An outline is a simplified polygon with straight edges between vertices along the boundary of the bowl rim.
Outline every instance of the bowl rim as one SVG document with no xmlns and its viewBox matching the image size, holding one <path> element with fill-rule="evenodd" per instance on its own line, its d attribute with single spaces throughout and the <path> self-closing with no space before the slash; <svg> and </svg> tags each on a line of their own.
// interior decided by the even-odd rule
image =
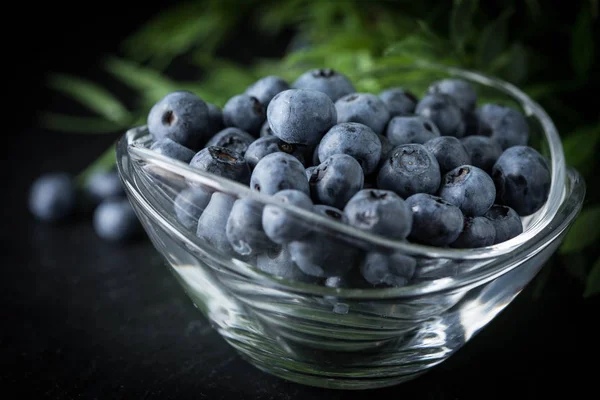
<svg viewBox="0 0 600 400">
<path fill-rule="evenodd" d="M 151 139 L 145 125 L 128 130 L 121 140 L 122 146 L 117 146 L 117 152 L 122 154 L 116 159 L 121 177 L 126 184 L 128 174 L 121 163 L 123 156 L 150 163 L 194 182 L 210 186 L 216 189 L 239 197 L 250 198 L 264 204 L 273 204 L 285 209 L 312 224 L 355 240 L 368 243 L 378 248 L 401 252 L 408 255 L 429 258 L 441 258 L 453 260 L 496 260 L 515 257 L 519 253 L 525 252 L 541 240 L 559 212 L 560 208 L 566 200 L 566 168 L 564 155 L 560 138 L 554 124 L 543 108 L 515 86 L 500 79 L 469 70 L 435 64 L 419 65 L 406 68 L 428 68 L 489 87 L 497 89 L 519 103 L 526 115 L 535 117 L 540 122 L 550 155 L 551 183 L 547 201 L 542 208 L 535 213 L 538 217 L 523 233 L 509 240 L 495 245 L 472 249 L 443 248 L 390 239 L 364 231 L 309 211 L 273 200 L 272 196 L 253 191 L 249 187 L 207 172 L 197 170 L 180 161 L 169 158 L 150 150 L 146 146 Z M 418 289 L 419 283 L 397 288 L 349 289 L 343 289 L 344 292 L 390 292 L 400 293 L 410 288 Z M 430 287 L 433 282 L 438 281 L 437 289 L 455 287 L 464 277 L 460 276 L 449 286 L 441 282 L 444 278 L 428 281 Z M 340 293 L 339 289 L 299 283 L 290 286 L 304 286 L 330 289 L 322 293 Z M 569 174 L 571 181 L 581 181 L 574 170 Z M 571 222 L 579 211 L 574 209 L 575 213 L 567 222 Z M 138 189 L 127 184 L 130 192 Z M 468 272 L 463 276 L 467 279 Z M 171 225 L 171 229 L 178 229 Z"/>
</svg>

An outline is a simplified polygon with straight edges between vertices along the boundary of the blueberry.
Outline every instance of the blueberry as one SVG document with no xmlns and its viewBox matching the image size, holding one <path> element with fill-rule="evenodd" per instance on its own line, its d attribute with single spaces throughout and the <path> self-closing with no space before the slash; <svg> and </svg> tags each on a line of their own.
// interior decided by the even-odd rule
<svg viewBox="0 0 600 400">
<path fill-rule="evenodd" d="M 213 146 L 226 148 L 231 150 L 244 156 L 249 146 L 255 139 L 252 135 L 238 128 L 232 127 L 224 129 L 216 134 L 207 142 L 205 147 L 209 147 Z"/>
<path fill-rule="evenodd" d="M 391 143 L 387 137 L 381 134 L 377 135 L 380 140 L 381 146 L 381 154 L 379 163 L 377 169 L 379 169 L 386 161 L 389 153 L 392 151 L 394 147 Z"/>
<path fill-rule="evenodd" d="M 192 150 L 178 143 L 167 137 L 166 137 L 152 143 L 150 149 L 158 153 L 163 155 L 185 163 L 189 163 L 195 154 Z"/>
<path fill-rule="evenodd" d="M 385 104 L 380 98 L 373 94 L 369 93 L 353 93 L 340 98 L 335 102 L 335 106 L 337 113 L 337 123 L 350 122 L 355 122 L 363 124 L 371 128 L 376 133 L 382 134 L 384 129 L 390 118 L 390 114 Z"/>
<path fill-rule="evenodd" d="M 57 172 L 44 174 L 37 178 L 31 187 L 29 195 L 29 208 L 32 214 L 40 220 L 49 221 L 55 221 L 63 219 L 70 215 L 74 212 L 76 205 L 76 195 L 77 191 L 72 176 L 66 173 Z"/>
<path fill-rule="evenodd" d="M 357 249 L 330 232 L 322 229 L 315 230 L 303 239 L 299 241 L 294 241 L 289 244 L 289 249 L 292 259 L 301 270 L 305 273 L 312 276 L 321 277 L 342 276 L 353 268 L 358 253 Z M 345 223 L 346 221 L 342 211 L 333 207 L 322 205 L 316 205 L 313 209 L 315 212 L 339 222 Z"/>
<path fill-rule="evenodd" d="M 491 131 L 491 137 L 497 141 L 503 149 L 519 145 L 527 145 L 529 137 L 529 127 L 524 115 L 519 111 L 510 107 L 494 104 L 485 104 L 478 108 L 476 112 L 480 121 L 488 126 Z"/>
<path fill-rule="evenodd" d="M 491 136 L 492 132 L 490 127 L 484 122 L 480 120 L 478 113 L 475 110 L 471 111 L 463 112 L 463 119 L 465 126 L 465 136 L 478 135 L 487 136 Z"/>
<path fill-rule="evenodd" d="M 226 234 L 226 227 L 229 216 L 235 201 L 235 197 L 219 192 L 213 193 L 209 202 L 199 218 L 196 232 L 196 236 L 202 239 L 217 250 L 228 254 L 232 254 L 232 249 Z"/>
<path fill-rule="evenodd" d="M 444 177 L 439 192 L 439 196 L 450 203 L 459 207 L 463 214 L 467 216 L 480 216 L 486 213 L 493 204 L 496 197 L 496 191 L 494 183 L 489 175 L 484 171 L 476 167 L 469 165 L 462 165 L 448 172 Z"/>
<path fill-rule="evenodd" d="M 443 174 L 459 166 L 464 165 L 471 164 L 471 160 L 469 154 L 467 153 L 460 140 L 452 136 L 443 136 L 429 140 L 423 145 L 437 160 L 442 174 Z"/>
<path fill-rule="evenodd" d="M 302 163 L 304 163 L 304 156 L 295 144 L 289 144 L 274 136 L 265 136 L 254 141 L 248 148 L 245 154 L 245 158 L 251 169 L 253 169 L 260 160 L 267 155 L 277 152 L 282 152 L 290 154 L 296 158 Z"/>
<path fill-rule="evenodd" d="M 290 89 L 290 85 L 286 81 L 279 77 L 275 76 L 267 76 L 260 79 L 248 87 L 245 92 L 246 95 L 254 97 L 262 104 L 265 109 L 274 96 L 282 91 Z"/>
<path fill-rule="evenodd" d="M 266 118 L 265 110 L 263 106 L 257 98 L 245 94 L 237 95 L 228 100 L 223 109 L 223 120 L 226 127 L 236 127 L 251 134 L 256 135 L 258 134 Z"/>
<path fill-rule="evenodd" d="M 284 279 L 301 282 L 310 283 L 316 282 L 319 278 L 305 274 L 292 260 L 290 252 L 286 246 L 274 247 L 265 252 L 258 255 L 257 258 L 257 268 L 262 271 Z"/>
<path fill-rule="evenodd" d="M 497 191 L 497 202 L 512 208 L 521 216 L 529 215 L 539 210 L 545 203 L 548 197 L 551 181 L 551 173 L 546 159 L 533 148 L 526 146 L 514 146 L 505 150 L 492 168 L 492 175 Z"/>
<path fill-rule="evenodd" d="M 285 244 L 300 239 L 310 232 L 310 226 L 303 222 L 302 218 L 294 215 L 278 206 L 272 205 L 266 205 L 263 212 L 262 219 L 263 228 L 267 236 L 274 242 L 280 244 Z M 298 207 L 307 210 L 312 210 L 313 204 L 309 196 L 303 192 L 296 190 L 284 190 L 276 193 L 272 198 L 282 203 Z"/>
<path fill-rule="evenodd" d="M 274 135 L 269 125 L 269 121 L 267 119 L 263 124 L 261 128 L 259 136 L 262 137 Z"/>
<path fill-rule="evenodd" d="M 123 185 L 119 176 L 116 170 L 111 170 L 107 171 L 103 171 L 92 174 L 85 185 L 85 190 L 88 196 L 96 202 L 99 202 L 111 198 L 120 198 L 125 196 Z"/>
<path fill-rule="evenodd" d="M 251 189 L 268 195 L 272 195 L 283 190 L 290 189 L 295 189 L 308 194 L 310 193 L 309 185 L 305 173 L 304 167 L 300 161 L 292 155 L 282 152 L 276 152 L 265 156 L 257 163 L 251 176 L 250 185 Z"/>
<path fill-rule="evenodd" d="M 221 109 L 217 106 L 213 104 L 207 102 L 208 112 L 208 120 L 207 131 L 208 135 L 213 135 L 225 128 L 223 121 L 223 113 Z"/>
<path fill-rule="evenodd" d="M 209 114 L 207 104 L 198 96 L 188 91 L 177 91 L 166 95 L 153 106 L 149 112 L 147 120 L 148 130 L 155 140 L 159 140 L 166 137 L 170 138 L 176 142 L 186 147 L 196 150 L 207 140 L 210 133 L 207 128 L 209 124 Z"/>
<path fill-rule="evenodd" d="M 401 88 L 391 88 L 380 92 L 379 97 L 384 103 L 390 113 L 390 117 L 400 116 L 404 116 L 413 114 L 418 100 L 414 94 Z"/>
<path fill-rule="evenodd" d="M 125 241 L 131 239 L 140 232 L 140 223 L 128 199 L 109 199 L 104 201 L 95 209 L 93 217 L 93 223 L 94 229 L 98 236 L 105 240 L 114 241 Z"/>
<path fill-rule="evenodd" d="M 424 97 L 417 105 L 415 112 L 417 114 L 431 119 L 438 128 L 442 136 L 449 136 L 462 137 L 465 131 L 465 127 L 461 110 L 455 100 L 451 96 L 440 93 L 438 94 L 430 94 Z"/>
<path fill-rule="evenodd" d="M 303 74 L 294 82 L 293 87 L 297 89 L 307 89 L 316 90 L 326 94 L 334 102 L 340 98 L 356 91 L 350 80 L 344 75 L 332 69 L 314 69 L 308 71 Z"/>
<path fill-rule="evenodd" d="M 421 243 L 436 246 L 443 246 L 448 245 L 456 240 L 462 231 L 463 225 L 463 215 L 459 208 L 439 197 L 423 193 L 418 193 L 407 198 L 406 202 L 411 208 L 413 215 L 413 220 L 412 229 L 408 239 Z"/>
<path fill-rule="evenodd" d="M 493 244 L 497 244 L 513 238 L 517 236 L 523 232 L 523 228 L 521 219 L 515 210 L 507 206 L 494 204 L 484 216 L 492 223 L 495 229 L 495 239 Z"/>
<path fill-rule="evenodd" d="M 408 144 L 395 147 L 388 155 L 388 159 L 382 166 L 379 171 L 377 178 L 377 184 L 380 189 L 395 191 L 400 197 L 406 198 L 416 193 L 426 193 L 433 194 L 438 190 L 441 179 L 440 169 L 436 158 L 420 144 Z"/>
<path fill-rule="evenodd" d="M 370 189 L 366 189 L 360 191 L 349 200 L 344 209 L 344 212 L 350 225 L 366 231 L 393 239 L 403 240 L 407 237 L 411 230 L 412 224 L 412 213 L 409 207 L 402 198 L 391 191 Z"/>
<path fill-rule="evenodd" d="M 270 103 L 267 110 L 267 117 L 273 134 L 288 143 L 312 146 L 317 145 L 326 132 L 337 122 L 337 114 L 334 104 L 328 96 L 321 92 L 313 90 L 297 89 L 290 89 L 277 94 Z"/>
<path fill-rule="evenodd" d="M 262 223 L 263 204 L 253 200 L 245 198 L 236 200 L 229 215 L 226 226 L 226 235 L 233 249 L 239 254 L 245 256 L 252 256 L 264 251 L 275 246 L 273 242 L 269 240 L 264 231 Z"/>
<path fill-rule="evenodd" d="M 474 248 L 490 246 L 494 244 L 496 235 L 496 230 L 493 223 L 488 219 L 482 216 L 476 217 L 465 217 L 464 220 L 463 230 L 459 236 L 451 245 L 451 247 L 458 248 Z"/>
<path fill-rule="evenodd" d="M 367 282 L 376 287 L 401 287 L 406 285 L 414 275 L 417 262 L 413 257 L 408 256 L 398 253 L 387 254 L 379 252 L 371 252 L 367 254 L 360 267 L 361 274 Z"/>
<path fill-rule="evenodd" d="M 250 170 L 242 155 L 226 148 L 221 147 L 211 146 L 200 151 L 194 156 L 189 165 L 193 168 L 210 173 L 248 185 L 250 178 Z"/>
<path fill-rule="evenodd" d="M 368 126 L 358 123 L 351 122 L 334 125 L 322 139 L 318 146 L 318 152 L 319 160 L 325 160 L 335 154 L 346 154 L 351 156 L 357 160 L 363 169 L 365 175 L 372 173 L 376 169 L 381 157 L 382 149 L 381 142 L 376 134 Z"/>
<path fill-rule="evenodd" d="M 428 118 L 420 116 L 399 116 L 391 119 L 387 126 L 386 135 L 392 145 L 395 146 L 407 144 L 422 144 L 441 135 L 436 125 Z"/>
<path fill-rule="evenodd" d="M 430 85 L 427 91 L 428 94 L 446 94 L 454 99 L 462 111 L 470 111 L 475 108 L 477 101 L 477 96 L 474 89 L 470 83 L 461 79 L 442 79 L 444 80 L 437 81 Z"/>
<path fill-rule="evenodd" d="M 311 194 L 315 202 L 339 208 L 343 208 L 346 204 L 356 193 L 362 189 L 364 182 L 364 177 L 362 168 L 358 162 L 351 156 L 344 154 L 335 154 L 324 161 L 318 166 L 312 170 L 309 180 Z"/>
<path fill-rule="evenodd" d="M 211 193 L 209 190 L 201 188 L 188 188 L 181 191 L 174 200 L 174 210 L 178 221 L 188 229 L 196 229 L 199 218 L 211 199 Z"/>
<path fill-rule="evenodd" d="M 471 160 L 470 164 L 479 168 L 489 173 L 491 173 L 493 166 L 502 153 L 502 148 L 494 139 L 484 136 L 475 135 L 473 136 L 468 136 L 461 139 L 461 142 L 464 148 L 469 155 Z"/>
</svg>

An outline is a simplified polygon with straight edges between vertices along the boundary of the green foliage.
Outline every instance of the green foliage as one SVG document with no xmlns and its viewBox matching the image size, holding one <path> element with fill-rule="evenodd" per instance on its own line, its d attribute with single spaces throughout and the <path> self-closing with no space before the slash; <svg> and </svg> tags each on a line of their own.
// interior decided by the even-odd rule
<svg viewBox="0 0 600 400">
<path fill-rule="evenodd" d="M 593 266 L 589 275 L 584 293 L 584 297 L 590 297 L 596 295 L 600 293 L 600 257 L 595 262 Z"/>
<path fill-rule="evenodd" d="M 330 67 L 347 74 L 353 81 L 359 91 L 378 92 L 384 88 L 399 85 L 421 94 L 437 74 L 427 65 L 438 64 L 458 66 L 497 76 L 520 86 L 546 109 L 560 129 L 567 163 L 582 172 L 589 182 L 593 177 L 600 138 L 600 125 L 596 115 L 586 118 L 579 109 L 583 103 L 574 104 L 566 94 L 588 90 L 596 76 L 590 73 L 596 62 L 594 30 L 598 19 L 598 0 L 581 0 L 578 5 L 569 4 L 566 10 L 574 10 L 572 17 L 542 6 L 538 0 L 504 1 L 502 10 L 495 10 L 486 2 L 471 0 L 440 2 L 339 0 L 333 1 L 289 0 L 207 0 L 176 3 L 150 20 L 122 43 L 122 54 L 105 58 L 102 69 L 135 93 L 135 101 L 126 103 L 106 89 L 82 78 L 62 75 L 50 75 L 49 85 L 89 109 L 93 116 L 77 116 L 46 112 L 41 115 L 41 124 L 54 131 L 92 133 L 121 132 L 133 125 L 144 123 L 148 110 L 161 97 L 174 90 L 190 90 L 212 103 L 221 106 L 232 96 L 239 93 L 260 76 L 277 75 L 291 81 L 307 69 L 314 67 Z M 291 30 L 296 33 L 288 51 L 282 58 L 258 58 L 251 64 L 241 64 L 216 55 L 216 50 L 236 32 L 236 27 L 247 23 L 261 35 L 273 38 Z M 579 271 L 589 272 L 591 265 L 584 253 L 599 238 L 599 195 L 595 187 L 588 185 L 588 196 L 591 200 L 569 233 L 561 249 L 565 257 L 578 256 Z M 79 176 L 83 183 L 91 172 L 114 166 L 114 148 L 110 148 Z M 571 44 L 564 52 L 555 51 L 553 41 L 549 51 L 542 48 L 556 32 L 565 33 Z M 170 76 L 165 70 L 178 62 L 197 68 L 197 77 Z M 600 273 L 597 260 L 587 281 L 586 296 L 597 292 Z M 498 102 L 502 101 L 482 91 L 480 101 Z"/>
</svg>

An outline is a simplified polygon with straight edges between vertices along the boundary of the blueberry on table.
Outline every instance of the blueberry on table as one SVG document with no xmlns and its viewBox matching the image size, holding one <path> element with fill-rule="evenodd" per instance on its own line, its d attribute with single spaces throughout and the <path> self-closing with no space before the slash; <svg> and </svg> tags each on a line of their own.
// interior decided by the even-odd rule
<svg viewBox="0 0 600 400">
<path fill-rule="evenodd" d="M 221 109 L 217 106 L 211 103 L 207 103 L 208 111 L 208 116 L 207 135 L 213 135 L 225 128 L 223 121 L 223 113 Z"/>
<path fill-rule="evenodd" d="M 301 239 L 310 232 L 310 226 L 299 217 L 275 205 L 266 204 L 262 216 L 262 226 L 267 236 L 274 242 L 280 244 L 285 244 L 295 240 Z M 283 190 L 273 195 L 273 199 L 282 203 L 298 207 L 307 210 L 312 210 L 313 204 L 309 196 L 303 192 L 296 190 Z"/>
<path fill-rule="evenodd" d="M 257 98 L 244 94 L 233 96 L 223 107 L 223 121 L 226 127 L 235 127 L 257 136 L 266 118 L 265 108 Z"/>
<path fill-rule="evenodd" d="M 249 146 L 255 139 L 252 135 L 238 128 L 230 127 L 220 131 L 208 140 L 205 147 L 215 146 L 229 149 L 244 156 Z"/>
<path fill-rule="evenodd" d="M 471 164 L 471 160 L 469 155 L 458 138 L 451 136 L 440 136 L 440 137 L 432 139 L 426 142 L 424 146 L 430 153 L 434 155 L 439 165 L 441 173 L 443 174 L 459 166 Z"/>
<path fill-rule="evenodd" d="M 407 198 L 406 203 L 410 206 L 413 216 L 412 230 L 409 236 L 409 240 L 434 246 L 445 246 L 454 242 L 459 236 L 463 228 L 463 214 L 459 208 L 439 197 L 423 193 L 418 193 Z"/>
<path fill-rule="evenodd" d="M 412 227 L 412 211 L 406 202 L 400 197 L 392 191 L 371 189 L 366 189 L 360 191 L 349 200 L 344 209 L 348 224 L 357 228 L 392 239 L 404 240 L 410 232 Z"/>
<path fill-rule="evenodd" d="M 477 96 L 473 87 L 470 83 L 462 79 L 448 78 L 432 83 L 429 87 L 427 91 L 428 94 L 439 94 L 437 93 L 445 94 L 453 98 L 456 102 L 460 109 L 466 112 L 471 111 L 475 108 L 477 101 Z"/>
<path fill-rule="evenodd" d="M 317 277 L 328 277 L 345 275 L 354 266 L 358 252 L 358 250 L 349 243 L 329 231 L 325 231 L 318 227 L 302 240 L 291 242 L 288 246 L 292 259 L 301 270 L 306 274 Z M 333 207 L 322 205 L 315 205 L 313 211 L 321 215 L 345 224 L 346 220 L 342 211 Z"/>
<path fill-rule="evenodd" d="M 226 226 L 226 236 L 234 251 L 243 256 L 253 256 L 275 246 L 275 244 L 268 238 L 263 229 L 262 221 L 262 217 L 264 205 L 251 199 L 244 198 L 236 200 L 229 215 Z"/>
<path fill-rule="evenodd" d="M 251 189 L 268 195 L 272 195 L 278 192 L 288 189 L 295 189 L 303 192 L 308 195 L 310 192 L 309 186 L 304 167 L 300 161 L 292 155 L 282 152 L 276 152 L 265 156 L 257 163 L 251 175 L 250 184 Z"/>
<path fill-rule="evenodd" d="M 55 221 L 63 219 L 71 215 L 74 211 L 76 206 L 77 190 L 72 176 L 66 173 L 57 172 L 55 173 L 47 173 L 38 177 L 32 185 L 30 189 L 28 203 L 30 211 L 36 218 L 46 221 Z"/>
<path fill-rule="evenodd" d="M 496 231 L 494 224 L 489 219 L 484 216 L 479 216 L 477 217 L 465 217 L 464 220 L 463 230 L 459 236 L 450 246 L 456 248 L 473 248 L 484 247 L 492 245 L 495 243 Z"/>
<path fill-rule="evenodd" d="M 94 210 L 93 221 L 94 230 L 100 238 L 110 241 L 125 241 L 130 239 L 139 233 L 141 227 L 138 219 L 128 199 L 109 199 L 104 201 Z"/>
<path fill-rule="evenodd" d="M 453 98 L 443 93 L 438 93 L 434 94 L 429 94 L 422 99 L 417 105 L 414 113 L 431 119 L 438 128 L 442 136 L 454 136 L 459 138 L 465 135 L 465 126 L 461 109 Z"/>
<path fill-rule="evenodd" d="M 92 174 L 87 181 L 85 188 L 87 195 L 97 203 L 110 198 L 121 198 L 125 196 L 125 193 L 123 185 L 117 171 L 113 169 L 108 171 L 103 171 Z"/>
<path fill-rule="evenodd" d="M 496 187 L 497 195 L 496 202 L 511 207 L 521 216 L 525 216 L 535 213 L 545 204 L 549 194 L 551 182 L 551 175 L 549 166 L 545 158 L 533 148 L 526 146 L 514 146 L 505 150 L 496 162 L 492 169 L 492 176 Z"/>
<path fill-rule="evenodd" d="M 480 121 L 489 127 L 491 133 L 491 137 L 497 141 L 503 149 L 519 145 L 527 145 L 529 137 L 529 127 L 524 115 L 519 111 L 513 108 L 496 104 L 484 104 L 476 110 L 477 115 Z"/>
<path fill-rule="evenodd" d="M 194 150 L 198 149 L 208 138 L 211 133 L 207 128 L 209 125 L 209 113 L 207 104 L 198 96 L 188 91 L 177 91 L 168 94 L 156 103 L 151 109 L 148 115 L 147 122 L 149 133 L 157 140 L 167 137 L 184 146 Z"/>
<path fill-rule="evenodd" d="M 292 86 L 296 89 L 307 89 L 316 90 L 326 94 L 333 102 L 346 95 L 356 91 L 350 80 L 344 75 L 332 69 L 314 69 L 306 72 L 296 79 Z"/>
<path fill-rule="evenodd" d="M 513 238 L 517 236 L 523 232 L 523 228 L 520 216 L 511 207 L 495 204 L 494 204 L 484 216 L 486 218 L 491 222 L 495 229 L 495 239 L 493 244 L 497 244 Z"/>
<path fill-rule="evenodd" d="M 212 146 L 199 151 L 190 162 L 190 167 L 213 174 L 245 184 L 248 184 L 250 177 L 250 169 L 242 155 L 227 148 Z"/>
<path fill-rule="evenodd" d="M 318 154 L 319 160 L 325 160 L 331 156 L 337 154 L 346 154 L 351 156 L 357 160 L 363 169 L 365 175 L 369 174 L 375 171 L 380 160 L 382 149 L 381 142 L 378 137 L 371 128 L 360 123 L 348 122 L 350 123 L 340 123 L 332 127 L 322 139 L 318 146 Z"/>
<path fill-rule="evenodd" d="M 277 94 L 271 101 L 267 109 L 267 118 L 273 134 L 285 142 L 295 144 L 310 146 L 316 146 L 328 130 L 337 123 L 337 112 L 334 104 L 328 96 L 320 91 L 303 89 L 290 89 Z"/>
<path fill-rule="evenodd" d="M 196 153 L 192 150 L 178 143 L 167 137 L 166 137 L 151 143 L 150 149 L 158 153 L 163 155 L 185 163 L 189 163 Z"/>
<path fill-rule="evenodd" d="M 297 145 L 287 143 L 274 136 L 266 136 L 258 139 L 251 143 L 244 156 L 251 169 L 253 169 L 259 161 L 267 155 L 277 152 L 283 152 L 291 155 L 298 159 L 304 165 L 304 157 Z"/>
<path fill-rule="evenodd" d="M 485 214 L 494 203 L 496 196 L 496 191 L 494 183 L 489 175 L 484 171 L 476 167 L 468 165 L 462 165 L 448 172 L 444 177 L 439 192 L 439 196 L 448 202 L 459 207 L 463 214 L 467 216 L 480 216 Z"/>
<path fill-rule="evenodd" d="M 290 85 L 282 78 L 275 76 L 267 76 L 260 79 L 248 87 L 245 92 L 246 95 L 256 98 L 262 104 L 265 109 L 274 96 L 282 91 L 290 89 Z"/>
<path fill-rule="evenodd" d="M 361 274 L 367 282 L 376 287 L 401 287 L 406 285 L 414 275 L 416 268 L 417 262 L 415 258 L 396 252 L 391 254 L 387 254 L 379 252 L 368 252 L 360 267 Z"/>
<path fill-rule="evenodd" d="M 307 283 L 313 283 L 318 281 L 318 277 L 311 276 L 304 273 L 294 262 L 287 246 L 282 246 L 280 247 L 274 247 L 258 255 L 256 260 L 257 268 L 262 271 L 284 279 Z"/>
<path fill-rule="evenodd" d="M 340 98 L 335 103 L 338 123 L 351 122 L 355 122 L 363 124 L 371 128 L 374 132 L 379 134 L 383 133 L 384 129 L 390 118 L 390 114 L 384 102 L 376 95 L 369 93 L 353 93 Z"/>
<path fill-rule="evenodd" d="M 388 124 L 386 130 L 386 135 L 392 145 L 395 146 L 406 144 L 414 144 L 412 143 L 423 144 L 432 139 L 440 136 L 440 132 L 435 124 L 428 118 L 421 116 L 398 116 L 391 119 Z"/>
<path fill-rule="evenodd" d="M 400 116 L 404 116 L 413 114 L 418 100 L 414 94 L 407 90 L 400 88 L 391 88 L 380 92 L 379 97 L 385 104 L 389 112 L 391 117 Z"/>
<path fill-rule="evenodd" d="M 209 202 L 199 218 L 196 232 L 196 236 L 205 241 L 219 251 L 229 254 L 233 251 L 226 234 L 226 227 L 229 216 L 235 201 L 235 197 L 219 192 L 213 193 Z"/>
<path fill-rule="evenodd" d="M 408 144 L 395 147 L 388 155 L 386 162 L 382 164 L 377 177 L 377 182 L 378 188 L 393 191 L 403 198 L 406 198 L 417 193 L 427 193 L 432 194 L 436 193 L 440 185 L 441 177 L 439 165 L 435 157 L 420 144 Z"/>
<path fill-rule="evenodd" d="M 489 137 L 478 135 L 468 136 L 461 139 L 461 142 L 464 148 L 469 155 L 471 160 L 470 164 L 479 168 L 489 173 L 491 173 L 493 166 L 502 153 L 503 152 L 502 147 L 498 144 L 496 140 Z"/>
<path fill-rule="evenodd" d="M 344 154 L 335 154 L 324 161 L 318 166 L 312 169 L 308 182 L 310 186 L 310 192 L 315 203 L 328 205 L 342 209 L 350 199 L 359 191 L 363 188 L 364 182 L 364 176 L 362 168 L 358 162 L 351 156 Z"/>
<path fill-rule="evenodd" d="M 206 189 L 199 187 L 201 188 L 188 188 L 181 191 L 176 197 L 174 201 L 174 209 L 177 220 L 188 229 L 195 229 L 197 226 L 198 220 L 211 199 L 212 192 Z"/>
</svg>

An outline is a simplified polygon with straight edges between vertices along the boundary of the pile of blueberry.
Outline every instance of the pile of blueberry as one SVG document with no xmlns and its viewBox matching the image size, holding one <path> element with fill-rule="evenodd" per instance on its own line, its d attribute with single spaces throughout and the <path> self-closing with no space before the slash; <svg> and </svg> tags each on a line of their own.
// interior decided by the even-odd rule
<svg viewBox="0 0 600 400">
<path fill-rule="evenodd" d="M 67 219 L 78 213 L 85 214 L 93 212 L 93 228 L 100 238 L 114 242 L 127 241 L 139 235 L 142 231 L 136 215 L 129 201 L 126 197 L 123 186 L 115 169 L 93 173 L 83 188 L 77 187 L 76 181 L 70 174 L 63 172 L 46 173 L 39 177 L 32 185 L 29 195 L 29 209 L 38 219 L 47 222 L 55 222 Z"/>
<path fill-rule="evenodd" d="M 368 232 L 394 239 L 441 247 L 476 248 L 504 242 L 522 233 L 521 217 L 537 212 L 547 200 L 551 177 L 547 160 L 528 144 L 529 133 L 526 118 L 517 109 L 495 104 L 477 105 L 477 94 L 468 82 L 458 79 L 445 79 L 433 83 L 421 99 L 403 88 L 392 88 L 377 94 L 357 92 L 348 77 L 330 68 L 306 71 L 291 85 L 275 75 L 262 78 L 228 101 L 222 110 L 189 92 L 181 91 L 170 93 L 153 106 L 149 114 L 147 127 L 154 140 L 151 149 L 201 170 L 248 185 L 253 190 Z M 273 205 L 265 206 L 249 199 L 239 199 L 190 182 L 174 201 L 174 212 L 181 223 L 217 249 L 253 259 L 261 270 L 288 278 L 310 281 L 326 279 L 325 285 L 346 286 L 356 260 L 360 257 L 360 279 L 373 285 L 400 286 L 407 283 L 414 273 L 416 261 L 404 255 L 370 252 L 358 257 L 355 249 L 334 235 L 318 231 Z"/>
</svg>

